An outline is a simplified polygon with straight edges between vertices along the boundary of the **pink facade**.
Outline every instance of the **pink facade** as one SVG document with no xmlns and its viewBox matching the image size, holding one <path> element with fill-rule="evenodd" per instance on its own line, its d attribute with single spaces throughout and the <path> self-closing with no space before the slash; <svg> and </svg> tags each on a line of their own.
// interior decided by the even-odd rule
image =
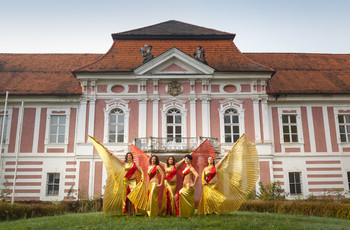
<svg viewBox="0 0 350 230">
<path fill-rule="evenodd" d="M 122 159 L 132 144 L 151 154 L 154 142 L 165 148 L 156 149 L 162 159 L 174 154 L 179 160 L 183 153 L 191 151 L 201 143 L 203 137 L 210 138 L 217 152 L 217 160 L 221 159 L 232 148 L 235 140 L 244 133 L 256 147 L 259 155 L 260 180 L 264 185 L 277 180 L 286 192 L 290 192 L 291 177 L 299 177 L 302 190 L 290 195 L 291 199 L 334 190 L 345 191 L 349 189 L 350 155 L 349 126 L 350 112 L 347 94 L 337 88 L 341 84 L 328 85 L 324 82 L 318 82 L 330 75 L 332 68 L 320 77 L 310 78 L 313 73 L 322 74 L 326 65 L 331 65 L 347 58 L 331 55 L 333 59 L 326 55 L 290 54 L 245 54 L 240 52 L 231 40 L 211 39 L 195 40 L 168 40 L 154 39 L 154 60 L 142 64 L 142 57 L 139 50 L 147 41 L 129 39 L 116 42 L 107 54 L 99 56 L 87 55 L 92 59 L 80 66 L 71 66 L 63 73 L 62 78 L 46 80 L 51 84 L 59 83 L 47 93 L 34 90 L 29 94 L 18 94 L 16 87 L 9 98 L 8 121 L 2 159 L 5 163 L 1 173 L 0 182 L 14 190 L 16 200 L 53 200 L 74 199 L 74 191 L 85 198 L 103 194 L 107 176 L 101 159 L 87 137 L 91 135 Z M 206 48 L 207 63 L 197 60 L 191 55 L 198 44 Z M 49 177 L 55 177 L 60 189 L 53 194 L 47 194 Z M 299 60 L 309 60 L 307 70 L 298 73 L 298 68 L 302 66 Z M 24 111 L 20 109 L 18 98 L 24 98 Z M 302 85 L 305 77 L 310 77 L 309 85 Z M 16 188 L 12 188 L 14 180 L 17 167 Z M 122 113 L 110 115 L 115 108 Z M 168 137 L 173 135 L 180 139 L 175 141 Z M 19 158 L 18 165 L 14 160 L 17 153 Z M 0 104 L 0 115 L 5 108 Z M 197 187 L 199 192 L 202 186 L 198 182 Z M 24 122 L 19 126 L 21 115 Z M 18 137 L 21 127 L 22 135 Z"/>
</svg>

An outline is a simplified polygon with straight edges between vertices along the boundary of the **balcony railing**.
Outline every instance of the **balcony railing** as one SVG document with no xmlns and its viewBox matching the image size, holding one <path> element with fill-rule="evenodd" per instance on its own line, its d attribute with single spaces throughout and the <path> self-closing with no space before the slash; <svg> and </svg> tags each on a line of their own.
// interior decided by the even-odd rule
<svg viewBox="0 0 350 230">
<path fill-rule="evenodd" d="M 154 137 L 147 137 L 143 138 L 135 138 L 134 143 L 138 148 L 145 152 L 155 152 L 159 153 L 176 152 L 182 153 L 194 151 L 199 145 L 207 139 L 211 142 L 216 152 L 220 151 L 219 150 L 219 143 L 217 138 L 205 137 L 168 137 L 164 138 Z"/>
</svg>

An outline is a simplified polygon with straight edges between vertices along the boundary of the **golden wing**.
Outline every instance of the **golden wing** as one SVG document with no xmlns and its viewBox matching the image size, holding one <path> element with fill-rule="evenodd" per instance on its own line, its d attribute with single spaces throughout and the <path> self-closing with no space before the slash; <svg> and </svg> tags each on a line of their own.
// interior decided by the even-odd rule
<svg viewBox="0 0 350 230">
<path fill-rule="evenodd" d="M 259 177 L 259 166 L 258 154 L 255 146 L 249 141 L 247 137 L 243 134 L 227 154 L 221 164 L 217 169 L 218 185 L 218 191 L 223 194 L 227 198 L 221 206 L 220 205 L 219 212 L 220 214 L 237 211 L 251 190 L 255 185 Z"/>
<path fill-rule="evenodd" d="M 148 189 L 147 188 L 147 180 L 143 176 L 147 173 L 147 169 L 149 165 L 149 156 L 141 150 L 134 145 L 131 145 L 131 149 L 130 150 L 134 157 L 134 161 L 142 170 L 141 174 L 137 171 L 136 170 L 136 175 L 138 183 L 137 183 L 136 187 L 132 190 L 128 196 L 128 198 L 134 205 L 136 209 L 141 210 L 146 210 L 147 204 L 148 195 L 147 194 Z"/>
<path fill-rule="evenodd" d="M 122 214 L 123 208 L 123 198 L 122 194 L 123 190 L 123 181 L 125 173 L 124 167 L 118 160 L 111 156 L 108 150 L 100 143 L 93 138 L 94 137 L 89 136 L 90 140 L 100 156 L 106 169 L 107 173 L 107 178 L 105 190 L 103 197 L 103 210 L 105 214 L 111 213 Z"/>
</svg>

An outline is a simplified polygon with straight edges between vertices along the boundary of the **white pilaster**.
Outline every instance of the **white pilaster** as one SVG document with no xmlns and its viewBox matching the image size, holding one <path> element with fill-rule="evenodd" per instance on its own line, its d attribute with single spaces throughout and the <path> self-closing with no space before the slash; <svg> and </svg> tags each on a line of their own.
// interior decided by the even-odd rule
<svg viewBox="0 0 350 230">
<path fill-rule="evenodd" d="M 93 136 L 94 136 L 94 132 L 95 116 L 95 101 L 94 99 L 90 99 L 89 110 L 89 122 L 88 131 L 88 135 Z"/>
<path fill-rule="evenodd" d="M 210 99 L 208 98 L 202 98 L 202 133 L 203 131 L 202 135 L 205 137 L 210 137 Z"/>
<path fill-rule="evenodd" d="M 146 137 L 146 131 L 147 125 L 146 127 L 147 119 L 147 98 L 142 98 L 140 99 L 139 100 L 139 123 L 138 136 L 139 138 Z"/>
<path fill-rule="evenodd" d="M 77 142 L 80 143 L 84 143 L 85 141 L 85 130 L 86 118 L 87 102 L 86 100 L 82 100 L 80 103 L 79 109 L 78 112 L 78 116 L 77 133 Z"/>
<path fill-rule="evenodd" d="M 33 142 L 32 153 L 37 153 L 38 147 L 38 141 L 39 135 L 40 123 L 41 113 L 41 109 L 42 108 L 38 107 L 36 109 L 35 121 L 34 128 L 34 133 Z"/>
<path fill-rule="evenodd" d="M 263 98 L 261 102 L 262 104 L 262 111 L 263 129 L 264 139 L 264 143 L 271 143 L 271 139 L 269 127 L 270 127 L 269 121 L 270 121 L 268 113 L 269 110 L 268 109 L 267 98 Z"/>
<path fill-rule="evenodd" d="M 195 137 L 197 136 L 196 133 L 196 100 L 198 99 L 194 98 L 190 98 L 190 133 L 191 137 Z"/>
<path fill-rule="evenodd" d="M 331 140 L 330 134 L 329 121 L 327 109 L 327 106 L 322 106 L 323 115 L 324 123 L 325 136 L 326 142 L 327 151 L 328 153 L 332 153 Z"/>
<path fill-rule="evenodd" d="M 261 134 L 260 121 L 259 104 L 260 99 L 258 98 L 253 98 L 253 107 L 254 119 L 255 137 L 255 143 L 261 143 Z"/>
<path fill-rule="evenodd" d="M 153 101 L 153 132 L 152 136 L 154 137 L 158 137 L 158 124 L 159 120 L 158 118 L 159 104 L 159 100 L 158 98 L 154 98 Z"/>
</svg>

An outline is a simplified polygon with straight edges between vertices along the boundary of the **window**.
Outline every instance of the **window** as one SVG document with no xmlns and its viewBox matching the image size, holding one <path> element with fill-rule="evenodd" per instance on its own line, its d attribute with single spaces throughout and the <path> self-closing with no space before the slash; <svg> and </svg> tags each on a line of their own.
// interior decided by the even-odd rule
<svg viewBox="0 0 350 230">
<path fill-rule="evenodd" d="M 283 136 L 284 142 L 287 143 L 292 143 L 298 142 L 297 123 L 297 115 L 282 115 Z"/>
<path fill-rule="evenodd" d="M 290 194 L 293 195 L 302 194 L 301 189 L 301 173 L 299 172 L 289 172 L 289 176 Z"/>
<path fill-rule="evenodd" d="M 66 115 L 51 115 L 50 118 L 50 138 L 49 136 L 50 143 L 65 143 L 66 125 Z"/>
<path fill-rule="evenodd" d="M 4 144 L 5 142 L 6 144 L 6 135 L 7 127 L 8 119 L 8 115 L 7 117 L 6 115 L 4 120 L 4 115 L 0 115 L 0 141 L 1 139 L 3 124 L 3 122 L 5 122 L 4 125 L 4 135 L 2 139 Z"/>
<path fill-rule="evenodd" d="M 343 142 L 350 142 L 350 115 L 338 115 L 339 128 L 340 136 L 340 141 Z"/>
<path fill-rule="evenodd" d="M 240 134 L 239 125 L 239 116 L 237 110 L 230 108 L 232 109 L 227 109 L 224 114 L 224 128 L 225 142 L 228 143 L 236 142 L 239 138 Z"/>
<path fill-rule="evenodd" d="M 112 109 L 109 115 L 109 142 L 124 142 L 124 137 L 125 119 L 125 115 L 121 109 Z"/>
<path fill-rule="evenodd" d="M 166 117 L 167 125 L 167 141 L 170 142 L 181 142 L 182 126 L 182 117 L 181 112 L 177 109 L 170 109 L 167 113 Z"/>
<path fill-rule="evenodd" d="M 47 176 L 47 184 L 46 195 L 49 196 L 57 196 L 59 193 L 60 174 L 61 173 L 48 173 Z"/>
</svg>

